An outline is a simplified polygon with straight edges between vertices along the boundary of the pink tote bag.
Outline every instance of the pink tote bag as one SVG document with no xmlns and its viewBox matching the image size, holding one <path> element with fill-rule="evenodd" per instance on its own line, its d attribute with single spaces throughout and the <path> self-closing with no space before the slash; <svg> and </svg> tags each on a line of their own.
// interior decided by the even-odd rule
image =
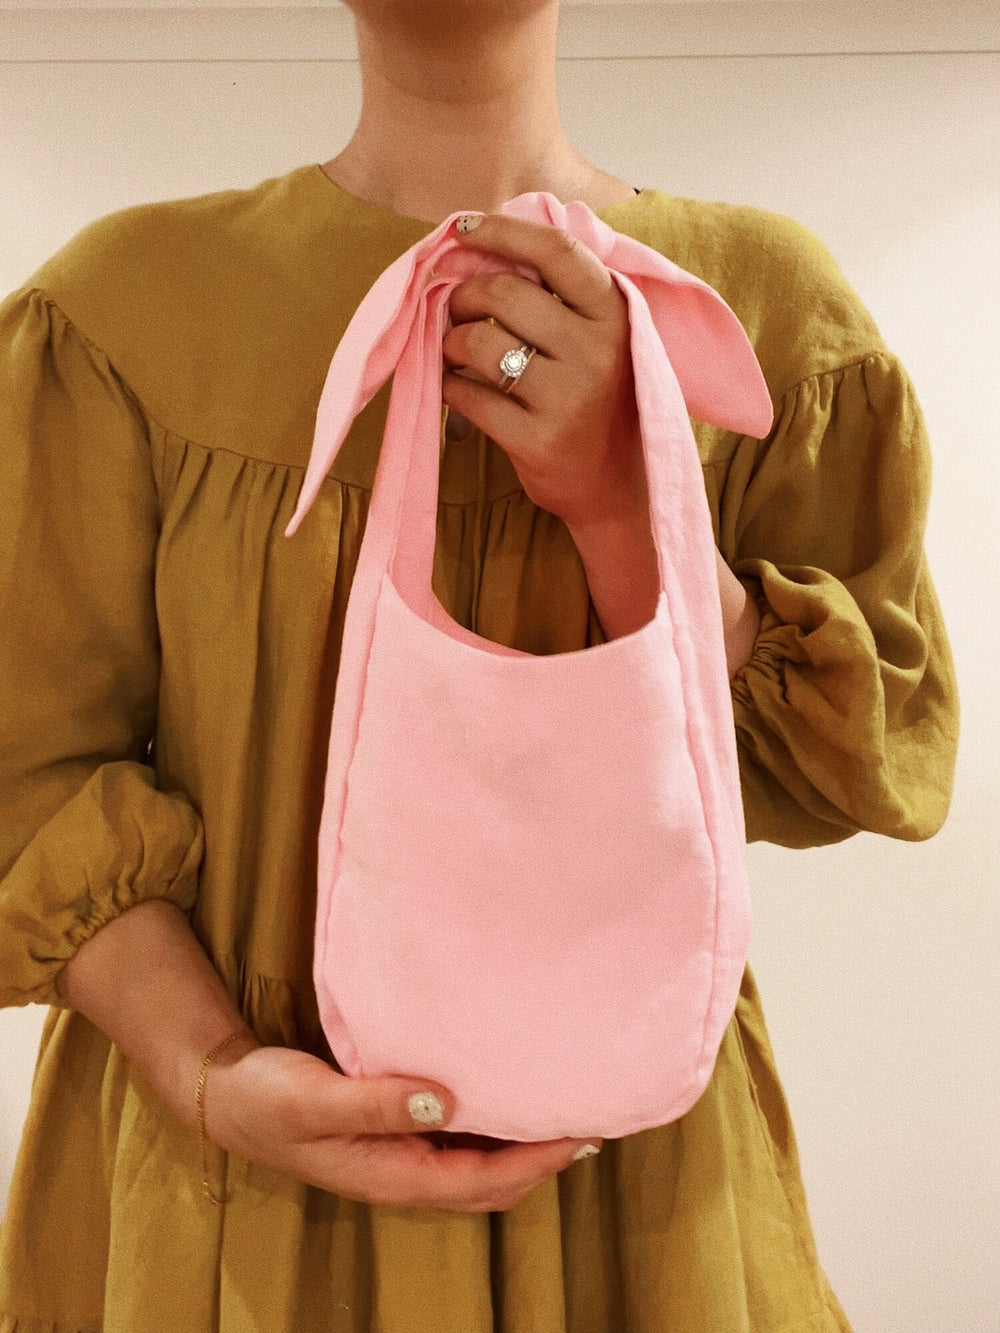
<svg viewBox="0 0 1000 1333">
<path fill-rule="evenodd" d="M 628 300 L 634 376 L 661 586 L 654 619 L 631 634 L 581 650 L 537 656 L 483 639 L 452 620 L 431 590 L 440 458 L 442 347 L 451 288 L 478 271 L 508 270 L 539 283 L 538 272 L 494 254 L 463 249 L 452 231 L 453 214 L 383 271 L 362 300 L 335 350 L 319 403 L 313 449 L 287 537 L 297 531 L 356 415 L 393 374 L 387 421 L 344 626 L 319 837 L 314 977 L 322 1026 L 338 1063 L 348 1076 L 412 1075 L 442 1082 L 458 1099 L 449 1129 L 517 1141 L 626 1135 L 679 1118 L 705 1090 L 737 998 L 751 933 L 744 826 L 712 529 L 690 416 L 760 438 L 772 425 L 772 405 L 759 364 L 735 314 L 713 289 L 642 243 L 614 231 L 583 204 L 533 191 L 506 202 L 501 212 L 565 229 L 599 256 Z"/>
</svg>

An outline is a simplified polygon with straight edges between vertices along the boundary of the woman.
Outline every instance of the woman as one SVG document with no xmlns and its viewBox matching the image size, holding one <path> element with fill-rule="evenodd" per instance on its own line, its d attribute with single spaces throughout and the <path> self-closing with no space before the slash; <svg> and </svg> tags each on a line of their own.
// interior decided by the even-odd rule
<svg viewBox="0 0 1000 1333">
<path fill-rule="evenodd" d="M 680 1121 L 605 1144 L 599 1155 L 575 1162 L 580 1141 L 499 1146 L 447 1134 L 450 1090 L 415 1079 L 348 1080 L 337 1071 L 318 1020 L 311 978 L 318 828 L 340 638 L 388 404 L 388 385 L 359 416 L 300 534 L 286 542 L 330 356 L 359 301 L 385 267 L 457 209 L 491 213 L 464 242 L 518 255 L 551 239 L 495 215 L 503 201 L 531 189 L 585 202 L 611 226 L 657 249 L 719 290 L 750 333 L 773 397 L 776 424 L 764 442 L 695 424 L 720 552 L 718 573 L 749 838 L 802 847 L 842 840 L 861 828 L 911 840 L 933 835 L 947 812 L 957 728 L 950 653 L 921 551 L 930 471 L 924 422 L 910 381 L 821 243 L 788 218 L 635 189 L 585 162 L 561 132 L 554 88 L 558 0 L 354 0 L 365 98 L 357 131 L 341 155 L 246 189 L 127 209 L 91 224 L 0 305 L 3 593 L 0 896 L 0 1004 L 50 1004 L 0 1248 L 0 1333 L 304 1330 L 460 1333 L 825 1333 L 850 1326 L 817 1261 L 788 1114 L 749 969 L 708 1089 Z M 581 253 L 561 253 L 561 274 L 594 304 L 587 318 L 570 302 L 538 304 L 538 287 L 469 280 L 451 293 L 434 590 L 453 616 L 485 637 L 535 653 L 571 651 L 629 632 L 650 618 L 650 566 L 621 295 Z M 511 395 L 502 392 L 499 358 L 522 342 L 538 348 Z"/>
</svg>

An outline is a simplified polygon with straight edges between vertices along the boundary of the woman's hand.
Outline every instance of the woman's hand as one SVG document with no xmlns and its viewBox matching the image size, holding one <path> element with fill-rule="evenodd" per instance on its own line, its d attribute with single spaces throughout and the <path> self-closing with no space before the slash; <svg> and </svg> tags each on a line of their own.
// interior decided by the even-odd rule
<svg viewBox="0 0 1000 1333">
<path fill-rule="evenodd" d="M 451 326 L 443 338 L 443 402 L 478 426 L 508 454 L 526 494 L 537 505 L 561 518 L 571 531 L 645 511 L 646 479 L 633 375 L 627 300 L 607 269 L 585 245 L 561 229 L 500 214 L 487 214 L 471 233 L 455 232 L 462 244 L 493 252 L 536 269 L 544 287 L 512 272 L 486 273 L 469 278 L 453 287 L 449 303 Z M 499 388 L 501 356 L 523 343 L 538 349 L 508 394 Z M 448 367 L 473 370 L 479 379 L 458 374 Z"/>
<path fill-rule="evenodd" d="M 433 1091 L 442 1103 L 445 1126 L 454 1110 L 454 1097 L 438 1084 L 393 1077 L 367 1079 L 346 1077 L 318 1058 L 296 1049 L 235 1043 L 209 1067 L 204 1088 L 205 1136 L 223 1149 L 343 1197 L 368 1203 L 436 1208 L 475 1213 L 508 1210 L 546 1178 L 566 1168 L 583 1143 L 602 1141 L 569 1139 L 480 1149 L 453 1145 L 445 1152 L 435 1145 L 448 1137 L 414 1122 L 408 1111 L 408 1099 L 415 1091 Z M 475 1136 L 454 1135 L 454 1143 L 475 1141 Z"/>
<path fill-rule="evenodd" d="M 454 232 L 461 243 L 493 252 L 536 269 L 544 286 L 507 272 L 476 275 L 454 286 L 449 300 L 451 324 L 443 340 L 443 401 L 494 439 L 510 458 L 526 494 L 535 504 L 563 519 L 581 555 L 594 605 L 606 637 L 617 637 L 644 626 L 654 615 L 659 584 L 633 372 L 628 302 L 608 270 L 586 246 L 561 229 L 500 214 L 485 214 L 473 232 Z M 717 551 L 716 562 L 729 676 L 749 661 L 760 625 L 756 604 Z M 538 349 L 508 394 L 499 388 L 501 357 L 523 343 Z M 472 369 L 476 380 L 448 368 Z"/>
</svg>

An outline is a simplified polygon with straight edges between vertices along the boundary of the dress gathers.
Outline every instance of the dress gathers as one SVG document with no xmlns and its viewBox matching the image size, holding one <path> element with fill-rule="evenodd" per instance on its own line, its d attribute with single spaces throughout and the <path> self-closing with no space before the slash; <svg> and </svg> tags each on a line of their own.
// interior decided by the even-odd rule
<svg viewBox="0 0 1000 1333">
<path fill-rule="evenodd" d="M 749 967 L 707 1091 L 678 1122 L 605 1143 L 602 1152 L 546 1180 L 507 1213 L 478 1214 L 361 1204 L 215 1149 L 217 1208 L 202 1193 L 200 1145 L 119 1050 L 55 990 L 58 972 L 95 930 L 136 903 L 161 896 L 180 907 L 259 1040 L 333 1059 L 318 1020 L 312 973 L 317 841 L 341 634 L 391 391 L 391 378 L 356 419 L 295 541 L 284 539 L 314 440 L 315 411 L 334 349 L 363 295 L 389 264 L 434 227 L 352 196 L 311 163 L 252 187 L 129 207 L 88 224 L 0 305 L 0 1006 L 49 1005 L 0 1242 L 0 1333 L 728 1333 L 832 1333 L 850 1328 L 817 1260 L 790 1119 Z M 911 381 L 822 242 L 783 215 L 645 190 L 594 212 L 715 287 L 747 328 L 773 399 L 776 424 L 763 442 L 693 422 L 718 546 L 761 609 L 760 635 L 731 689 L 748 836 L 796 848 L 835 843 L 862 829 L 909 840 L 932 836 L 948 811 L 958 713 L 952 660 L 922 548 L 931 472 L 926 427 Z M 449 614 L 478 635 L 535 654 L 572 651 L 604 641 L 578 553 L 563 522 L 527 499 L 508 457 L 480 429 L 448 431 L 444 412 L 433 590 Z"/>
</svg>

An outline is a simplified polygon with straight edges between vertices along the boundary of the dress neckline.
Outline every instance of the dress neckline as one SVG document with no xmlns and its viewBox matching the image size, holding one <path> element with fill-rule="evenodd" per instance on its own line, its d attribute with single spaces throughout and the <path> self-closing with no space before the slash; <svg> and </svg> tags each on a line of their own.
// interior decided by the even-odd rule
<svg viewBox="0 0 1000 1333">
<path fill-rule="evenodd" d="M 312 164 L 312 178 L 339 197 L 342 203 L 352 206 L 358 213 L 367 214 L 374 220 L 381 220 L 428 235 L 440 224 L 401 213 L 363 198 L 350 192 L 327 175 L 320 164 Z M 607 221 L 631 209 L 640 202 L 645 203 L 650 194 L 650 190 L 634 187 L 632 196 L 592 210 L 597 217 Z"/>
</svg>

